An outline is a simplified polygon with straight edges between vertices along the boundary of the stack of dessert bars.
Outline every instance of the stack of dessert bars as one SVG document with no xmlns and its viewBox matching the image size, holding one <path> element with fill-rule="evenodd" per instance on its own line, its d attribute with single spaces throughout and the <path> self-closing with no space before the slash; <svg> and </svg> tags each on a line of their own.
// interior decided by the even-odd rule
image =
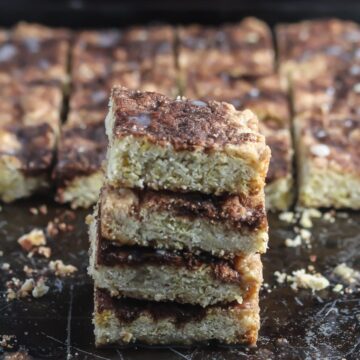
<svg viewBox="0 0 360 360">
<path fill-rule="evenodd" d="M 262 266 L 260 254 L 266 252 L 268 237 L 268 227 L 265 207 L 264 188 L 270 157 L 270 150 L 258 129 L 258 118 L 249 110 L 239 111 L 226 102 L 177 99 L 153 92 L 143 92 L 116 86 L 112 92 L 106 126 L 109 143 L 107 156 L 106 177 L 94 215 L 90 220 L 91 254 L 89 272 L 95 283 L 95 302 L 94 321 L 97 346 L 114 344 L 143 343 L 155 345 L 168 344 L 192 344 L 213 341 L 229 344 L 255 344 L 260 324 L 259 315 L 259 289 L 262 282 Z"/>
<path fill-rule="evenodd" d="M 72 208 L 87 207 L 96 203 L 103 179 L 102 165 L 106 152 L 107 143 L 104 127 L 104 121 L 107 110 L 110 91 L 113 85 L 120 84 L 129 88 L 156 91 L 172 96 L 178 95 L 177 89 L 174 45 L 175 41 L 175 32 L 171 26 L 151 26 L 133 27 L 122 30 L 114 30 L 82 31 L 76 34 L 72 52 L 72 88 L 69 105 L 69 112 L 67 120 L 62 129 L 62 135 L 58 148 L 58 160 L 54 173 L 57 184 L 57 201 L 61 203 L 71 203 Z"/>
</svg>

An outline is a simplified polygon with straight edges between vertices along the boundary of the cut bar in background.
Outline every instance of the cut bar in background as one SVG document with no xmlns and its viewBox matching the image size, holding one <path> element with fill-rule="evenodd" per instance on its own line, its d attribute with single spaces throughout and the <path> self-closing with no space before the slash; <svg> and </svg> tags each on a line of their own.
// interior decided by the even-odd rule
<svg viewBox="0 0 360 360">
<path fill-rule="evenodd" d="M 219 76 L 203 75 L 189 69 L 185 86 L 185 96 L 204 100 L 215 99 L 231 103 L 238 109 L 244 109 L 248 108 L 255 112 L 259 118 L 259 127 L 272 151 L 268 175 L 266 180 L 267 184 L 265 188 L 267 207 L 272 210 L 285 210 L 290 207 L 293 201 L 293 185 L 292 165 L 293 153 L 290 126 L 290 112 L 287 94 L 282 88 L 279 78 L 276 74 L 257 78 L 233 78 L 225 74 Z"/>
<path fill-rule="evenodd" d="M 334 20 L 311 20 L 295 24 L 279 25 L 277 29 L 277 41 L 279 48 L 280 70 L 284 80 L 290 85 L 293 107 L 295 113 L 294 122 L 298 174 L 299 192 L 298 202 L 301 206 L 310 207 L 360 208 L 360 175 L 359 171 L 360 157 L 359 149 L 360 145 L 360 61 L 359 57 L 360 39 L 360 26 L 352 22 L 332 19 Z"/>
<path fill-rule="evenodd" d="M 66 30 L 56 30 L 33 24 L 20 23 L 9 31 L 0 33 L 0 134 L 1 138 L 0 151 L 0 198 L 4 201 L 9 202 L 50 188 L 50 174 L 53 163 L 57 137 L 60 131 L 61 117 L 63 101 L 63 93 L 68 82 L 67 68 L 70 39 L 70 32 Z"/>
<path fill-rule="evenodd" d="M 59 202 L 70 202 L 73 207 L 87 207 L 95 203 L 102 183 L 102 161 L 105 157 L 106 147 L 105 127 L 104 122 L 108 107 L 108 100 L 111 88 L 117 84 L 133 89 L 142 89 L 152 91 L 157 91 L 174 96 L 178 95 L 175 53 L 175 33 L 171 26 L 151 26 L 149 27 L 135 27 L 120 31 L 115 30 L 93 31 L 83 31 L 77 34 L 72 54 L 72 69 L 73 89 L 71 94 L 68 119 L 67 123 L 64 127 L 64 135 L 61 140 L 58 152 L 59 160 L 55 170 L 55 176 L 58 185 L 57 198 Z M 80 147 L 74 142 L 65 138 L 69 132 L 81 135 L 85 147 Z M 79 164 L 76 159 L 83 158 L 83 163 Z M 93 163 L 94 152 L 96 159 Z"/>
</svg>

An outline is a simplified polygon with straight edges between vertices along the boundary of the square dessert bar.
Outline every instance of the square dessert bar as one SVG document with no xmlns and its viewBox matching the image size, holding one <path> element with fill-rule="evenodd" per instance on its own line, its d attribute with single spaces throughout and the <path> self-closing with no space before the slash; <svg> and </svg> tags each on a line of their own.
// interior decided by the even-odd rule
<svg viewBox="0 0 360 360">
<path fill-rule="evenodd" d="M 45 123 L 30 125 L 24 125 L 13 123 L 0 126 L 0 199 L 5 202 L 10 202 L 14 200 L 32 195 L 33 193 L 42 191 L 50 187 L 49 176 L 54 157 L 54 151 L 56 139 L 55 133 L 49 124 Z"/>
<path fill-rule="evenodd" d="M 213 101 L 206 102 L 181 99 L 174 100 L 159 93 L 135 91 L 120 87 L 115 87 L 112 92 L 109 111 L 106 121 L 107 133 L 109 137 L 109 145 L 107 157 L 107 178 L 110 185 L 140 189 L 147 187 L 156 190 L 162 189 L 181 192 L 190 192 L 195 191 L 217 195 L 228 193 L 246 196 L 255 195 L 263 190 L 271 150 L 265 145 L 265 139 L 258 131 L 258 120 L 251 111 L 237 112 L 232 105 Z"/>
<path fill-rule="evenodd" d="M 72 75 L 73 83 L 77 85 L 83 84 L 94 83 L 107 79 L 111 76 L 115 62 L 115 54 L 120 43 L 121 33 L 115 30 L 84 31 L 78 32 L 75 36 L 74 44 L 72 50 Z"/>
<path fill-rule="evenodd" d="M 32 24 L 20 23 L 10 31 L 7 37 L 0 41 L 0 82 L 1 86 L 9 85 L 16 81 L 23 83 L 40 83 L 66 85 L 68 81 L 67 67 L 70 42 L 70 32 L 62 29 L 55 30 L 40 25 Z"/>
<path fill-rule="evenodd" d="M 328 207 L 360 209 L 360 119 L 359 114 L 349 114 L 324 113 L 320 111 L 310 111 L 298 115 L 295 119 L 295 137 L 298 156 L 299 200 L 300 206 L 313 207 Z"/>
<path fill-rule="evenodd" d="M 215 196 L 196 193 L 177 193 L 162 191 L 119 189 L 104 187 L 100 193 L 99 207 L 101 232 L 104 237 L 118 243 L 119 245 L 153 247 L 161 249 L 183 250 L 195 252 L 204 251 L 220 257 L 233 257 L 237 254 L 265 253 L 267 247 L 268 231 L 263 192 L 257 196 L 244 198 L 236 195 L 230 196 Z"/>
<path fill-rule="evenodd" d="M 53 162 L 57 136 L 59 132 L 61 118 L 62 98 L 62 93 L 58 86 L 46 85 L 27 85 L 14 82 L 6 86 L 0 86 L 0 175 L 0 198 L 4 201 L 9 202 L 19 198 L 26 197 L 45 188 L 49 187 L 49 176 Z"/>
<path fill-rule="evenodd" d="M 274 72 L 274 52 L 271 32 L 268 26 L 263 22 L 257 19 L 249 17 L 236 24 L 228 24 L 217 27 L 213 27 L 197 25 L 182 27 L 178 28 L 178 61 L 180 69 L 184 74 L 193 68 L 201 70 L 205 74 L 216 74 L 225 73 L 235 76 L 260 76 L 270 74 Z"/>
<path fill-rule="evenodd" d="M 353 62 L 351 65 L 343 69 L 320 75 L 313 79 L 309 80 L 302 78 L 297 79 L 293 82 L 292 91 L 292 99 L 294 112 L 299 114 L 309 110 L 318 109 L 325 113 L 340 114 L 346 114 L 348 113 L 359 114 L 360 104 L 360 63 Z"/>
<path fill-rule="evenodd" d="M 95 341 L 97 347 L 113 345 L 126 345 L 132 343 L 139 343 L 153 345 L 195 345 L 201 343 L 215 342 L 226 344 L 242 344 L 255 345 L 258 335 L 260 324 L 258 300 L 258 295 L 254 294 L 251 298 L 241 304 L 235 303 L 208 306 L 204 308 L 199 305 L 180 304 L 172 302 L 156 302 L 123 298 L 114 298 L 105 290 L 95 289 L 95 308 L 93 322 L 95 326 Z"/>
<path fill-rule="evenodd" d="M 176 36 L 174 28 L 168 25 L 156 25 L 147 27 L 139 26 L 131 27 L 123 32 L 123 40 L 122 45 L 116 55 L 116 59 L 119 64 L 122 63 L 126 65 L 126 68 L 132 68 L 135 62 L 141 69 L 148 70 L 154 68 L 163 69 L 172 68 L 174 69 L 176 64 L 175 53 L 175 40 Z"/>
<path fill-rule="evenodd" d="M 335 19 L 320 19 L 318 20 L 309 20 L 291 24 L 282 24 L 277 26 L 276 31 L 279 57 L 280 71 L 286 81 L 296 78 L 304 78 L 311 79 L 315 78 L 320 74 L 326 73 L 331 69 L 335 69 L 341 67 L 345 67 L 356 57 L 356 53 L 360 46 L 360 26 L 354 22 Z"/>
<path fill-rule="evenodd" d="M 214 99 L 220 101 L 225 101 L 234 105 L 238 110 L 251 109 L 259 118 L 259 124 L 260 132 L 266 137 L 266 141 L 270 148 L 272 154 L 268 174 L 267 174 L 265 191 L 266 195 L 267 207 L 272 210 L 285 210 L 291 205 L 293 198 L 293 187 L 292 164 L 293 155 L 291 134 L 290 129 L 290 111 L 288 98 L 286 93 L 283 89 L 278 76 L 274 75 L 250 79 L 236 79 L 223 74 L 219 76 L 206 76 L 194 71 L 187 74 L 187 80 L 184 94 L 189 98 L 205 100 Z"/>
<path fill-rule="evenodd" d="M 108 81 L 132 88 L 142 88 L 144 83 L 154 82 L 163 89 L 165 93 L 174 94 L 173 90 L 169 91 L 160 84 L 170 82 L 169 87 L 176 88 L 176 66 L 174 46 L 175 40 L 174 32 L 170 26 L 151 26 L 149 27 L 138 27 L 130 28 L 121 32 L 113 30 L 105 31 L 85 31 L 78 33 L 73 50 L 73 78 L 75 83 L 80 84 Z M 112 81 L 115 76 L 117 82 Z"/>
<path fill-rule="evenodd" d="M 105 134 L 103 121 L 95 121 L 91 123 L 70 123 L 63 126 L 61 138 L 58 145 L 57 158 L 57 163 L 54 172 L 54 176 L 57 183 L 57 191 L 56 200 L 62 203 L 71 202 L 72 208 L 83 207 L 88 207 L 95 203 L 98 197 L 103 180 L 103 174 L 102 163 L 105 157 L 107 143 L 107 139 Z"/>
<path fill-rule="evenodd" d="M 61 117 L 63 102 L 63 95 L 61 89 L 55 85 L 45 85 L 38 84 L 29 85 L 19 82 L 14 82 L 5 86 L 0 86 L 0 127 L 6 125 L 17 124 L 21 126 L 32 126 L 47 123 L 54 131 L 58 135 L 60 131 Z"/>
<path fill-rule="evenodd" d="M 111 241 L 103 237 L 97 220 L 91 224 L 90 231 L 91 251 L 89 273 L 95 281 L 95 286 L 107 290 L 114 296 L 119 296 L 156 301 L 173 301 L 190 304 L 199 304 L 203 307 L 217 303 L 242 302 L 251 297 L 258 292 L 262 281 L 262 265 L 258 254 L 226 260 L 212 256 L 208 253 L 200 252 L 196 253 L 187 251 L 156 249 L 151 247 L 131 246 L 123 246 L 117 242 Z"/>
<path fill-rule="evenodd" d="M 73 67 L 72 71 L 74 82 L 73 90 L 70 96 L 70 109 L 67 121 L 68 127 L 79 129 L 89 126 L 89 131 L 84 133 L 84 137 L 93 143 L 94 137 L 98 138 L 98 132 L 102 128 L 105 135 L 104 119 L 108 110 L 108 101 L 111 88 L 116 84 L 120 84 L 129 88 L 149 90 L 154 90 L 174 96 L 178 94 L 176 78 L 175 60 L 172 48 L 168 43 L 172 38 L 168 27 L 133 28 L 122 33 L 115 31 L 87 31 L 78 33 L 73 52 Z M 96 151 L 98 161 L 91 166 L 91 171 L 86 175 L 83 167 L 76 164 L 71 164 L 71 161 L 78 161 L 74 154 L 80 152 L 77 142 L 67 142 L 66 151 L 58 150 L 67 166 L 58 165 L 55 174 L 60 187 L 58 191 L 57 200 L 61 202 L 72 202 L 73 207 L 87 207 L 95 203 L 102 183 L 102 172 L 100 159 L 105 159 L 106 151 L 105 141 L 102 136 Z M 81 155 L 87 168 L 91 159 L 85 160 L 86 155 L 90 156 L 91 152 L 84 151 Z M 152 56 L 157 57 L 153 62 L 153 66 L 140 64 L 141 58 L 144 62 L 150 61 Z M 172 67 L 166 62 L 170 55 Z M 64 146 L 66 139 L 62 139 L 60 146 Z M 96 172 L 94 166 L 100 166 Z M 135 51 L 141 51 L 140 55 Z M 66 174 L 68 170 L 71 175 Z"/>
</svg>

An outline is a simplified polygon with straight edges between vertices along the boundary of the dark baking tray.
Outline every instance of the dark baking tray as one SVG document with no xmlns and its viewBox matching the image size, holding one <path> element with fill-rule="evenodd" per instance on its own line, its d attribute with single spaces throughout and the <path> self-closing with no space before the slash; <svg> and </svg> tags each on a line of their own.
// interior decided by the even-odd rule
<svg viewBox="0 0 360 360">
<path fill-rule="evenodd" d="M 8 303 L 2 297 L 0 301 L 0 334 L 16 335 L 15 350 L 23 349 L 37 359 L 124 359 L 128 360 L 143 359 L 187 359 L 191 360 L 208 359 L 330 359 L 359 359 L 360 347 L 360 293 L 342 295 L 333 292 L 331 288 L 313 294 L 310 290 L 293 291 L 288 285 L 278 286 L 273 275 L 276 270 L 290 272 L 295 269 L 306 268 L 311 262 L 308 257 L 316 255 L 315 268 L 333 281 L 331 273 L 335 265 L 342 262 L 360 268 L 360 214 L 350 213 L 346 219 L 343 212 L 337 215 L 335 224 L 321 219 L 314 223 L 312 249 L 301 248 L 288 248 L 284 246 L 285 237 L 294 237 L 293 226 L 279 221 L 277 214 L 270 214 L 270 251 L 263 257 L 265 282 L 269 285 L 270 293 L 265 288 L 261 294 L 261 307 L 262 325 L 258 346 L 254 349 L 227 347 L 218 347 L 186 349 L 173 347 L 157 349 L 143 348 L 121 350 L 117 349 L 95 350 L 91 317 L 93 303 L 92 296 L 93 290 L 91 281 L 86 274 L 88 259 L 88 239 L 84 219 L 88 211 L 76 211 L 74 220 L 65 222 L 75 225 L 73 231 L 62 233 L 50 239 L 49 244 L 53 251 L 52 259 L 61 259 L 80 268 L 76 275 L 63 279 L 49 277 L 50 291 L 44 298 L 16 300 Z M 0 272 L 1 292 L 5 291 L 4 282 L 14 276 L 24 280 L 23 265 L 41 269 L 46 262 L 38 258 L 28 259 L 16 241 L 18 237 L 36 227 L 45 228 L 49 221 L 69 210 L 54 204 L 49 200 L 40 199 L 4 206 L 0 216 L 0 243 L 4 254 L 0 259 L 0 263 L 9 262 L 14 273 Z M 31 215 L 28 208 L 48 203 L 48 215 Z"/>
<path fill-rule="evenodd" d="M 265 289 L 261 292 L 262 326 L 257 348 L 251 349 L 240 347 L 216 347 L 187 349 L 172 347 L 156 349 L 151 348 L 95 350 L 91 314 L 93 306 L 92 295 L 92 283 L 86 274 L 88 242 L 84 217 L 90 211 L 75 211 L 74 231 L 62 233 L 48 241 L 53 251 L 52 259 L 61 259 L 80 268 L 75 276 L 63 279 L 49 277 L 50 292 L 41 299 L 26 299 L 7 303 L 2 295 L 0 302 L 0 335 L 17 335 L 13 348 L 36 359 L 171 359 L 221 359 L 360 359 L 360 293 L 340 295 L 332 292 L 331 288 L 314 294 L 309 290 L 292 291 L 289 286 L 280 286 L 275 282 L 274 271 L 278 270 L 289 273 L 293 270 L 303 268 L 311 264 L 310 255 L 316 255 L 317 259 L 314 265 L 317 270 L 330 278 L 332 269 L 341 262 L 360 269 L 360 213 L 348 213 L 348 218 L 338 216 L 334 224 L 321 219 L 314 223 L 312 249 L 301 248 L 288 248 L 284 246 L 285 237 L 294 237 L 293 226 L 279 221 L 277 214 L 270 214 L 270 250 L 263 258 L 265 283 L 269 284 L 270 292 Z M 54 26 L 68 26 L 74 28 L 114 26 L 119 27 L 130 24 L 163 21 L 174 23 L 219 23 L 225 21 L 236 21 L 247 15 L 258 16 L 272 25 L 282 21 L 294 21 L 307 18 L 335 16 L 360 21 L 360 1 L 252 1 L 184 1 L 179 2 L 161 1 L 87 1 L 83 0 L 57 1 L 36 0 L 32 1 L 22 0 L 0 1 L 0 27 L 9 26 L 20 20 L 35 21 Z M 0 291 L 3 296 L 5 292 L 5 282 L 14 276 L 24 279 L 23 266 L 27 264 L 32 267 L 42 268 L 47 262 L 37 258 L 29 260 L 16 242 L 17 238 L 35 227 L 45 228 L 49 220 L 66 212 L 68 208 L 54 204 L 51 199 L 41 198 L 4 206 L 0 214 L 0 250 L 4 251 L 0 263 L 8 262 L 13 270 L 12 274 L 0 270 Z M 47 215 L 30 215 L 29 207 L 48 204 L 49 211 Z M 0 358 L 7 355 L 0 352 Z"/>
</svg>

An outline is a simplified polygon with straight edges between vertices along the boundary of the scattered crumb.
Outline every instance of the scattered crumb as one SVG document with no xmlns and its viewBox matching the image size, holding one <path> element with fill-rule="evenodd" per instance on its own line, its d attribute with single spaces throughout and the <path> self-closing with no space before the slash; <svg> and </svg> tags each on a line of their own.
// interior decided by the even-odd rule
<svg viewBox="0 0 360 360">
<path fill-rule="evenodd" d="M 32 296 L 35 298 L 39 298 L 43 296 L 48 293 L 49 289 L 49 287 L 45 284 L 45 280 L 42 278 L 40 278 L 37 282 L 35 287 L 33 288 L 32 292 Z"/>
<path fill-rule="evenodd" d="M 33 215 L 38 215 L 39 211 L 37 208 L 33 207 L 32 206 L 29 210 L 29 212 Z"/>
<path fill-rule="evenodd" d="M 94 221 L 94 216 L 92 214 L 88 214 L 85 218 L 85 222 L 88 226 L 89 225 Z"/>
<path fill-rule="evenodd" d="M 310 231 L 306 229 L 300 229 L 299 232 L 302 239 L 306 242 L 310 241 L 312 235 Z"/>
<path fill-rule="evenodd" d="M 288 211 L 280 213 L 279 218 L 282 221 L 286 222 L 291 223 L 295 222 L 296 218 L 295 217 L 295 213 L 293 212 Z"/>
<path fill-rule="evenodd" d="M 17 293 L 17 298 L 23 298 L 28 296 L 31 292 L 35 286 L 35 282 L 34 279 L 30 278 L 31 279 L 26 279 L 24 283 L 21 286 Z"/>
<path fill-rule="evenodd" d="M 31 251 L 33 247 L 37 247 L 42 245 L 46 245 L 46 238 L 43 230 L 39 229 L 33 229 L 30 233 L 26 234 L 25 234 L 18 239 L 18 242 L 23 249 L 27 251 Z"/>
<path fill-rule="evenodd" d="M 346 283 L 350 285 L 356 284 L 360 283 L 360 272 L 348 266 L 344 263 L 342 263 L 335 267 L 333 273 L 340 278 Z"/>
<path fill-rule="evenodd" d="M 322 215 L 320 211 L 316 209 L 312 208 L 308 208 L 310 209 L 303 209 L 300 219 L 300 225 L 305 228 L 310 228 L 313 226 L 312 219 L 313 218 L 321 218 Z"/>
<path fill-rule="evenodd" d="M 0 347 L 1 347 L 5 349 L 13 349 L 15 346 L 16 341 L 17 343 L 16 336 L 14 335 L 0 335 Z"/>
<path fill-rule="evenodd" d="M 29 251 L 28 257 L 30 257 L 30 258 L 35 254 L 37 254 L 45 257 L 46 258 L 50 258 L 51 254 L 51 248 L 49 247 L 44 246 L 40 246 L 35 248 L 30 252 Z"/>
<path fill-rule="evenodd" d="M 327 288 L 330 284 L 328 280 L 325 277 L 318 273 L 314 274 L 310 274 L 306 273 L 305 269 L 301 269 L 296 271 L 293 271 L 291 275 L 277 271 L 273 272 L 276 278 L 276 280 L 280 285 L 286 282 L 291 283 L 290 286 L 293 290 L 297 290 L 300 288 L 311 289 L 312 291 L 316 291 L 321 290 Z"/>
<path fill-rule="evenodd" d="M 0 268 L 1 270 L 6 271 L 10 270 L 10 264 L 8 263 L 3 263 Z"/>
<path fill-rule="evenodd" d="M 27 265 L 26 264 L 23 268 L 23 272 L 24 271 L 26 275 L 30 276 L 34 274 L 36 271 L 35 269 L 31 268 Z"/>
<path fill-rule="evenodd" d="M 71 265 L 65 265 L 62 260 L 57 260 L 53 261 L 50 261 L 49 265 L 49 269 L 53 272 L 56 274 L 55 275 L 63 277 L 63 276 L 67 276 L 72 274 L 78 270 L 75 266 Z"/>
<path fill-rule="evenodd" d="M 282 273 L 278 271 L 275 271 L 274 274 L 276 278 L 276 280 L 279 284 L 283 284 L 286 280 L 287 279 L 287 275 L 286 273 Z"/>
<path fill-rule="evenodd" d="M 333 211 L 328 211 L 330 212 L 327 212 L 323 215 L 323 219 L 326 221 L 331 222 L 329 223 L 334 223 L 336 219 L 335 218 L 336 213 Z"/>
<path fill-rule="evenodd" d="M 47 225 L 46 231 L 49 236 L 54 237 L 58 235 L 59 231 L 55 225 L 53 221 L 49 221 Z"/>
<path fill-rule="evenodd" d="M 48 211 L 47 206 L 44 204 L 39 207 L 39 212 L 43 215 L 47 215 Z"/>
<path fill-rule="evenodd" d="M 312 265 L 308 265 L 307 269 L 308 267 L 308 271 L 313 272 L 315 271 L 315 267 Z"/>
<path fill-rule="evenodd" d="M 285 245 L 288 247 L 297 247 L 301 245 L 302 244 L 302 240 L 300 236 L 298 235 L 293 239 L 287 238 L 285 241 Z"/>
<path fill-rule="evenodd" d="M 46 215 L 48 213 L 47 206 L 44 204 L 42 205 L 38 208 L 34 207 L 32 207 L 29 209 L 30 213 L 34 215 L 38 215 L 40 212 L 42 215 Z"/>
<path fill-rule="evenodd" d="M 13 289 L 9 288 L 8 288 L 6 292 L 6 297 L 7 301 L 11 301 L 16 299 L 17 298 L 16 293 Z"/>
<path fill-rule="evenodd" d="M 26 350 L 21 350 L 19 351 L 5 354 L 4 359 L 5 360 L 31 360 L 34 358 L 30 356 Z"/>
<path fill-rule="evenodd" d="M 75 212 L 67 210 L 59 216 L 54 218 L 54 219 L 47 224 L 47 234 L 52 237 L 58 236 L 59 232 L 69 232 L 74 230 L 74 225 L 68 223 L 68 221 L 73 221 L 76 217 Z"/>
<path fill-rule="evenodd" d="M 10 301 L 27 297 L 31 295 L 35 298 L 40 297 L 44 295 L 48 292 L 49 288 L 45 283 L 45 279 L 41 278 L 36 281 L 32 278 L 26 279 L 24 282 L 17 278 L 13 278 L 8 282 L 6 283 L 7 289 L 6 295 L 7 301 Z"/>
<path fill-rule="evenodd" d="M 288 340 L 285 338 L 279 338 L 275 341 L 281 346 L 283 346 L 288 344 Z"/>
<path fill-rule="evenodd" d="M 318 291 L 327 288 L 330 284 L 328 280 L 323 276 L 319 273 L 314 274 L 310 274 L 306 273 L 305 269 L 301 269 L 293 272 L 292 271 L 292 275 L 287 275 L 287 281 L 291 283 L 290 287 L 294 290 L 301 288 L 310 289 L 313 291 Z"/>
<path fill-rule="evenodd" d="M 342 284 L 336 284 L 333 289 L 333 292 L 339 293 L 342 292 L 342 291 L 344 287 Z"/>
</svg>

